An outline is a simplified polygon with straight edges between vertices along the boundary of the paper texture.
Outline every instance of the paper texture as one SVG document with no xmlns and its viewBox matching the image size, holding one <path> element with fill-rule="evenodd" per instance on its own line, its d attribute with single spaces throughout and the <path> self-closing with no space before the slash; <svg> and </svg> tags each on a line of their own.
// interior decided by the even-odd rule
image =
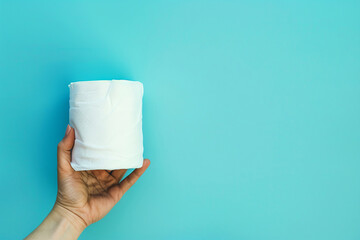
<svg viewBox="0 0 360 240">
<path fill-rule="evenodd" d="M 75 143 L 72 152 L 72 160 L 71 165 L 77 171 L 86 170 L 105 169 L 107 170 L 137 168 L 141 167 L 143 162 L 142 109 L 143 86 L 141 82 L 122 80 L 103 80 L 101 81 L 94 81 L 74 82 L 69 85 L 70 91 L 69 111 L 70 125 L 75 131 Z"/>
</svg>

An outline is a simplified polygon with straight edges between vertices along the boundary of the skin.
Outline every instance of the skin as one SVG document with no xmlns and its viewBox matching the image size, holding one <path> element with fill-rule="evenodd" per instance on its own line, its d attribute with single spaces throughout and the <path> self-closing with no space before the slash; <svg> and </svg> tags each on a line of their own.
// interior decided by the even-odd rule
<svg viewBox="0 0 360 240">
<path fill-rule="evenodd" d="M 106 170 L 74 171 L 70 164 L 71 160 L 71 151 L 73 147 L 75 138 L 74 130 L 68 125 L 64 138 L 58 145 L 57 157 L 58 161 L 58 189 L 57 198 L 53 208 L 49 214 L 45 219 L 26 239 L 77 239 L 85 228 L 91 224 L 103 218 L 114 206 L 145 171 L 150 164 L 149 160 L 145 159 L 141 168 L 135 170 L 129 175 L 123 179 L 127 169 L 116 170 L 112 171 Z"/>
</svg>

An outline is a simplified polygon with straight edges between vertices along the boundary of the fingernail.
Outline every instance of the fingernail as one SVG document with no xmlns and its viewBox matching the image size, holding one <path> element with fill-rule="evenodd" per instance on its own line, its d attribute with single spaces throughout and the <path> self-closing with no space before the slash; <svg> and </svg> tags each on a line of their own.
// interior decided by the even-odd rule
<svg viewBox="0 0 360 240">
<path fill-rule="evenodd" d="M 70 125 L 67 125 L 66 133 L 65 134 L 66 136 L 70 133 L 71 129 Z"/>
</svg>

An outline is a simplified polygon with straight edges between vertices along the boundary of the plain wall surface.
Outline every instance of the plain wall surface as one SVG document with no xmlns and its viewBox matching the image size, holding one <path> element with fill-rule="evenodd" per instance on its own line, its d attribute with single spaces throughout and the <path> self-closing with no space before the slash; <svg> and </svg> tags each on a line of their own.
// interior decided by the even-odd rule
<svg viewBox="0 0 360 240">
<path fill-rule="evenodd" d="M 360 238 L 360 3 L 356 1 L 116 1 L 0 1 L 0 213 L 0 239 L 22 239 L 41 223 L 53 205 L 56 195 L 56 146 L 63 136 L 68 122 L 68 85 L 71 81 L 105 79 L 129 79 L 144 82 L 144 101 L 143 122 L 145 157 L 152 159 L 152 164 L 145 174 L 104 219 L 85 230 L 80 239 L 120 239 L 135 240 L 201 239 L 352 240 Z"/>
</svg>

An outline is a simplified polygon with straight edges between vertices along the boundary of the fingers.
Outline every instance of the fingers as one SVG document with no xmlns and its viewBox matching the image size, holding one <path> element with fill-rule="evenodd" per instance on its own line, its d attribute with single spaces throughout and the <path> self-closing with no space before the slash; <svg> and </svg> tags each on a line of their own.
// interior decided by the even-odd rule
<svg viewBox="0 0 360 240">
<path fill-rule="evenodd" d="M 113 199 L 117 202 L 120 200 L 125 193 L 125 192 L 129 190 L 131 186 L 133 186 L 135 183 L 146 170 L 150 164 L 150 160 L 146 159 L 145 159 L 141 168 L 136 169 L 122 181 L 118 184 L 115 185 L 109 189 L 109 193 Z"/>
<path fill-rule="evenodd" d="M 128 176 L 122 181 L 119 183 L 119 187 L 124 193 L 129 190 L 131 186 L 135 184 L 135 183 L 146 170 L 150 164 L 150 160 L 146 159 L 145 159 L 141 168 L 136 169 Z"/>
<path fill-rule="evenodd" d="M 58 166 L 59 170 L 70 171 L 74 171 L 71 166 L 70 164 L 71 160 L 71 149 L 73 148 L 75 137 L 75 132 L 73 128 L 71 128 L 68 124 L 65 134 L 64 138 L 59 142 L 58 147 L 57 154 L 58 162 Z"/>
<path fill-rule="evenodd" d="M 125 174 L 127 170 L 128 169 L 121 169 L 119 170 L 115 170 L 111 172 L 111 174 L 118 182 L 122 179 Z"/>
</svg>

